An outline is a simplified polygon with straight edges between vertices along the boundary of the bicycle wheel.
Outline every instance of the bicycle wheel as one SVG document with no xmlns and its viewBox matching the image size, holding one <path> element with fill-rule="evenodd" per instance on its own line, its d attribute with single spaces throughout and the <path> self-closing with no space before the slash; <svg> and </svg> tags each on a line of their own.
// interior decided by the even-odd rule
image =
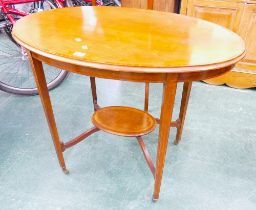
<svg viewBox="0 0 256 210">
<path fill-rule="evenodd" d="M 82 6 L 90 6 L 90 3 L 85 2 L 87 1 L 81 0 L 66 0 L 67 7 L 71 7 Z"/>
<path fill-rule="evenodd" d="M 121 2 L 118 0 L 103 0 L 104 7 L 105 6 L 119 6 L 120 7 L 121 6 Z"/>
<path fill-rule="evenodd" d="M 91 6 L 91 2 L 87 2 L 84 0 L 66 0 L 66 3 L 68 7 L 79 6 Z M 102 0 L 103 6 L 121 6 L 121 4 L 119 0 Z"/>
<path fill-rule="evenodd" d="M 22 95 L 34 95 L 38 94 L 38 90 L 37 90 L 30 64 L 26 52 L 16 43 L 10 38 L 11 34 L 11 29 L 6 26 L 0 30 L 0 90 L 7 92 Z M 64 71 L 48 65 L 44 64 L 43 65 L 46 79 L 48 88 L 50 90 L 58 86 L 67 76 L 68 72 Z M 47 7 L 50 8 L 55 5 L 46 4 L 46 0 L 42 5 L 36 4 L 32 5 L 34 11 Z"/>
</svg>

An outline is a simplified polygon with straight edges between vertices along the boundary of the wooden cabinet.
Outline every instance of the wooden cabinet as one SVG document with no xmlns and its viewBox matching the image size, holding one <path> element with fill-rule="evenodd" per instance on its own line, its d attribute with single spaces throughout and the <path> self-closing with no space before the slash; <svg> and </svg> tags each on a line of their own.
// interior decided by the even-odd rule
<svg viewBox="0 0 256 210">
<path fill-rule="evenodd" d="M 127 7 L 138 8 L 146 9 L 147 7 L 147 0 L 121 0 L 121 3 L 123 7 Z"/>
<path fill-rule="evenodd" d="M 256 1 L 255 4 L 246 4 L 244 10 L 243 16 L 238 33 L 242 36 L 246 43 L 246 46 L 247 52 L 245 57 L 239 66 L 243 66 L 247 65 L 251 70 L 255 70 L 255 74 L 256 72 Z"/>
<path fill-rule="evenodd" d="M 237 33 L 245 40 L 247 51 L 245 58 L 235 66 L 235 68 L 230 72 L 214 79 L 206 80 L 207 83 L 219 85 L 226 84 L 232 87 L 239 88 L 245 88 L 256 87 L 256 0 L 188 0 L 182 0 L 181 9 L 181 13 L 186 15 L 204 19 L 221 25 Z"/>
<path fill-rule="evenodd" d="M 175 12 L 176 6 L 176 0 L 154 0 L 154 10 L 164 11 L 169 12 Z M 129 7 L 137 8 L 141 8 L 146 9 L 147 7 L 147 0 L 121 0 L 122 4 L 122 6 Z"/>
<path fill-rule="evenodd" d="M 193 1 L 188 1 L 188 6 L 187 15 L 192 16 L 214 22 L 230 29 L 234 31 L 238 29 L 243 9 L 243 5 L 242 3 L 238 3 L 219 1 L 214 1 L 208 0 L 204 1 L 200 0 L 191 0 Z"/>
<path fill-rule="evenodd" d="M 175 10 L 176 4 L 175 6 L 176 1 L 174 0 L 155 0 L 154 3 L 154 10 L 156 10 L 168 12 L 175 12 Z"/>
</svg>

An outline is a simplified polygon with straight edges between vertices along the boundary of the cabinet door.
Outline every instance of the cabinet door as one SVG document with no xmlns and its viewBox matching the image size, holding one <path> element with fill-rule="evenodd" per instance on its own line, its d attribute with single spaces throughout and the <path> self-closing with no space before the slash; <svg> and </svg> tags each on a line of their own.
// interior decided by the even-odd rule
<svg viewBox="0 0 256 210">
<path fill-rule="evenodd" d="M 198 0 L 187 0 L 187 9 L 186 11 L 187 15 L 192 16 L 210 21 L 218 24 L 237 32 L 239 27 L 241 16 L 243 11 L 244 3 L 226 1 Z"/>
<path fill-rule="evenodd" d="M 175 8 L 176 4 L 175 6 L 176 1 L 174 0 L 158 0 L 156 1 L 157 0 L 153 1 L 154 3 L 154 10 L 156 10 L 168 12 L 175 12 Z"/>
<path fill-rule="evenodd" d="M 154 11 L 155 10 L 170 12 L 175 12 L 175 6 L 176 8 L 175 0 L 153 0 Z M 147 0 L 121 0 L 122 6 L 125 7 L 129 7 L 138 8 L 147 9 Z"/>
<path fill-rule="evenodd" d="M 246 46 L 246 55 L 242 62 L 240 63 L 241 65 L 237 65 L 240 67 L 242 65 L 248 65 L 246 68 L 250 70 L 252 70 L 256 71 L 256 4 L 247 4 L 245 7 L 244 13 L 241 21 L 239 33 L 244 40 L 245 40 Z"/>
<path fill-rule="evenodd" d="M 126 7 L 139 8 L 146 9 L 147 7 L 147 0 L 121 0 L 122 7 Z"/>
</svg>

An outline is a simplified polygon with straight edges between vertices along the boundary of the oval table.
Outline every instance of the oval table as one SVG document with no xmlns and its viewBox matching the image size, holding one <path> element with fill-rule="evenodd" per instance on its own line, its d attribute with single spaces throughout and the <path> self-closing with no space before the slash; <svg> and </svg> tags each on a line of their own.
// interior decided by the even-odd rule
<svg viewBox="0 0 256 210">
<path fill-rule="evenodd" d="M 118 80 L 149 83 L 163 83 L 162 103 L 159 124 L 159 135 L 156 162 L 156 169 L 150 162 L 147 151 L 143 151 L 155 179 L 153 198 L 155 202 L 159 197 L 160 189 L 168 141 L 177 83 L 184 82 L 188 84 L 194 81 L 208 79 L 225 73 L 232 69 L 235 63 L 242 59 L 245 54 L 245 46 L 243 40 L 236 34 L 218 25 L 194 18 L 168 13 L 140 9 L 105 7 L 78 7 L 53 10 L 34 14 L 21 19 L 16 23 L 13 29 L 13 36 L 16 41 L 27 50 L 39 92 L 60 164 L 64 172 L 68 172 L 66 168 L 63 156 L 63 151 L 79 142 L 91 134 L 99 130 L 97 127 L 93 127 L 65 144 L 60 141 L 42 66 L 43 62 L 61 69 L 87 76 Z M 141 148 L 145 146 L 140 137 L 137 135 Z M 145 116 L 153 122 L 151 117 L 141 112 L 141 116 Z M 135 114 L 136 110 L 130 109 L 131 113 Z M 155 126 L 151 124 L 151 129 Z M 96 117 L 102 117 L 102 114 Z"/>
</svg>

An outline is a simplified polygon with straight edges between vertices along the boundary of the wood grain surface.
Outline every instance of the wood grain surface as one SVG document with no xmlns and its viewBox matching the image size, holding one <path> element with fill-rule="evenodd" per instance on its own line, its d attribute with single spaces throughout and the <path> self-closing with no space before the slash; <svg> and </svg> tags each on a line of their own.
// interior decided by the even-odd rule
<svg viewBox="0 0 256 210">
<path fill-rule="evenodd" d="M 76 63 L 80 65 L 113 70 L 121 66 L 123 71 L 146 72 L 180 72 L 185 70 L 190 71 L 199 71 L 223 67 L 235 63 L 238 58 L 244 54 L 245 48 L 243 40 L 236 34 L 218 25 L 201 20 L 193 18 L 170 13 L 130 8 L 102 7 L 76 7 L 53 10 L 34 14 L 21 19 L 15 24 L 13 31 L 14 38 L 22 45 L 28 49 L 39 54 L 43 54 L 50 58 L 63 61 L 68 58 L 68 63 Z"/>
</svg>

